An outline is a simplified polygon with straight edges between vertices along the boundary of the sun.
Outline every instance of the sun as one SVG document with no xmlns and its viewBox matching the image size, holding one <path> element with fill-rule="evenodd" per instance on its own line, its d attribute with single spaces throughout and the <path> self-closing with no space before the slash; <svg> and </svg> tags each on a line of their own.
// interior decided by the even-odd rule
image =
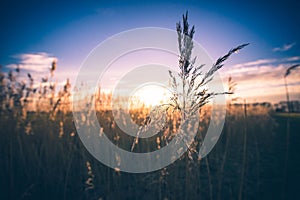
<svg viewBox="0 0 300 200">
<path fill-rule="evenodd" d="M 151 84 L 147 84 L 149 85 L 144 85 L 136 89 L 130 99 L 133 105 L 134 104 L 136 105 L 134 106 L 139 106 L 143 105 L 147 107 L 151 107 L 167 103 L 169 101 L 170 97 L 170 92 L 166 87 L 159 85 Z"/>
</svg>

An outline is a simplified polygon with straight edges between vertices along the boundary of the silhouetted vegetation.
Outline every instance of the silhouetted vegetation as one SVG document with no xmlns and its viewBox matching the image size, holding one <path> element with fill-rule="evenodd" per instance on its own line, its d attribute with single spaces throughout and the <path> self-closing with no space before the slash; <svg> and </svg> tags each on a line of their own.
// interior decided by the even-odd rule
<svg viewBox="0 0 300 200">
<path fill-rule="evenodd" d="M 250 105 L 243 99 L 230 96 L 226 107 L 227 113 L 225 124 L 221 137 L 215 147 L 209 155 L 203 159 L 199 159 L 188 151 L 179 159 L 168 167 L 154 172 L 143 174 L 131 174 L 122 172 L 117 169 L 108 168 L 91 156 L 81 142 L 74 125 L 71 109 L 71 84 L 68 79 L 58 92 L 56 88 L 57 83 L 51 81 L 57 66 L 55 60 L 50 67 L 49 76 L 37 81 L 30 73 L 24 72 L 18 66 L 14 71 L 0 72 L 0 185 L 0 199 L 299 199 L 300 162 L 298 153 L 300 149 L 300 118 L 296 116 L 274 115 L 271 108 L 263 105 Z M 115 144 L 129 151 L 132 147 L 132 138 L 127 137 L 114 123 L 112 113 L 108 106 L 111 100 L 111 94 L 106 94 L 100 91 L 95 95 L 98 120 L 103 129 L 100 135 L 105 132 L 110 140 Z M 205 92 L 197 95 L 198 111 L 200 107 L 200 124 L 196 138 L 200 144 L 203 139 L 210 120 L 210 107 L 202 105 L 212 94 Z M 144 152 L 157 150 L 168 144 L 165 132 L 161 132 L 156 136 L 135 144 L 134 152 Z M 197 73 L 199 68 L 193 68 L 188 52 L 179 59 L 182 78 L 188 85 L 186 92 L 191 92 L 188 88 L 196 86 L 194 77 Z M 220 58 L 205 77 L 204 84 L 230 55 L 244 46 L 239 46 Z M 149 112 L 146 108 L 131 110 L 132 120 L 141 125 Z M 193 37 L 194 29 L 188 30 L 187 16 L 184 16 L 183 30 L 177 24 L 178 37 Z M 167 120 L 169 130 L 164 130 L 169 133 L 177 128 L 177 118 L 175 114 Z M 234 92 L 236 85 L 232 78 L 229 78 L 227 91 L 230 95 Z M 27 73 L 27 80 L 19 80 L 19 73 Z M 197 94 L 202 91 L 194 90 Z"/>
</svg>

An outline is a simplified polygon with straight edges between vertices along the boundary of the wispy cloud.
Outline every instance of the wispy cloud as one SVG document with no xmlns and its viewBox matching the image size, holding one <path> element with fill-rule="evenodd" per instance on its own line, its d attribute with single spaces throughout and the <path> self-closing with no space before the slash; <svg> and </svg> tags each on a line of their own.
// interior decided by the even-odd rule
<svg viewBox="0 0 300 200">
<path fill-rule="evenodd" d="M 300 56 L 291 56 L 293 57 L 280 58 L 276 58 L 260 59 L 248 62 L 242 63 L 237 64 L 230 67 L 231 71 L 233 69 L 237 69 L 241 68 L 245 69 L 254 67 L 270 65 L 287 64 L 289 63 L 300 62 Z"/>
<path fill-rule="evenodd" d="M 224 83 L 230 75 L 238 84 L 236 94 L 246 98 L 250 98 L 255 101 L 264 99 L 267 95 L 269 99 L 271 95 L 272 96 L 276 96 L 281 98 L 279 99 L 273 99 L 274 102 L 284 99 L 284 94 L 285 90 L 284 86 L 283 77 L 287 69 L 296 61 L 300 61 L 300 57 L 296 56 L 294 57 L 289 57 L 281 59 L 267 59 L 257 60 L 245 63 L 241 63 L 233 66 L 222 72 L 224 79 Z M 288 82 L 290 91 L 299 94 L 300 82 L 300 73 L 293 73 L 293 75 L 289 77 Z"/>
<path fill-rule="evenodd" d="M 57 58 L 48 54 L 48 53 L 43 52 L 39 52 L 37 53 L 33 53 L 21 54 L 14 56 L 19 60 L 18 64 L 20 68 L 22 70 L 27 70 L 33 72 L 44 72 L 49 71 L 49 69 L 53 60 L 57 60 Z M 11 64 L 6 67 L 15 69 L 17 65 L 17 64 Z"/>
<path fill-rule="evenodd" d="M 295 46 L 296 45 L 295 41 L 294 43 L 286 44 L 285 44 L 281 47 L 276 47 L 271 50 L 274 52 L 284 52 L 289 50 Z"/>
<path fill-rule="evenodd" d="M 237 64 L 230 68 L 238 68 L 242 67 L 255 66 L 266 64 L 273 63 L 277 61 L 277 59 L 261 59 L 257 60 L 244 63 Z"/>
<path fill-rule="evenodd" d="M 283 58 L 282 61 L 285 62 L 293 62 L 294 61 L 299 62 L 300 60 L 300 56 L 292 56 L 294 57 Z"/>
</svg>

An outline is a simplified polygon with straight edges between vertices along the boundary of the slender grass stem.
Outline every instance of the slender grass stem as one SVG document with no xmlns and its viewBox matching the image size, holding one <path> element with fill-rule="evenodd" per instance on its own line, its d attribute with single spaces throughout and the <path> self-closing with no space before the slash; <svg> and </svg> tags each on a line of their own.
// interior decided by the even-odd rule
<svg viewBox="0 0 300 200">
<path fill-rule="evenodd" d="M 243 158 L 242 167 L 240 183 L 239 194 L 238 199 L 241 200 L 243 196 L 243 192 L 245 179 L 246 168 L 247 154 L 247 108 L 246 99 L 244 99 L 244 131 L 243 148 Z"/>
</svg>

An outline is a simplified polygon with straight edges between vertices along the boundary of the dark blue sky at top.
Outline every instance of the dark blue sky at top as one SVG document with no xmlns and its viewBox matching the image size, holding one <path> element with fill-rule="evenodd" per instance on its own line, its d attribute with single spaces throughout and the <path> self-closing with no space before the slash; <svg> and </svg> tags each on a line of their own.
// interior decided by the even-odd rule
<svg viewBox="0 0 300 200">
<path fill-rule="evenodd" d="M 0 11 L 0 24 L 1 30 L 0 45 L 0 64 L 5 65 L 16 62 L 14 55 L 25 53 L 46 52 L 57 57 L 66 65 L 80 65 L 80 63 L 94 47 L 111 35 L 133 28 L 148 26 L 162 27 L 175 29 L 175 23 L 181 19 L 181 15 L 187 10 L 189 11 L 190 23 L 196 25 L 196 33 L 195 40 L 201 43 L 214 58 L 223 54 L 231 48 L 239 44 L 250 42 L 251 46 L 247 50 L 247 54 L 239 58 L 243 62 L 264 58 L 292 56 L 298 56 L 300 51 L 300 18 L 299 11 L 300 5 L 299 1 L 250 1 L 246 3 L 242 1 L 213 1 L 209 2 L 203 1 L 107 1 L 83 1 L 79 3 L 75 1 L 11 1 L 1 2 Z M 296 42 L 296 46 L 285 52 L 272 52 L 273 48 Z"/>
</svg>

